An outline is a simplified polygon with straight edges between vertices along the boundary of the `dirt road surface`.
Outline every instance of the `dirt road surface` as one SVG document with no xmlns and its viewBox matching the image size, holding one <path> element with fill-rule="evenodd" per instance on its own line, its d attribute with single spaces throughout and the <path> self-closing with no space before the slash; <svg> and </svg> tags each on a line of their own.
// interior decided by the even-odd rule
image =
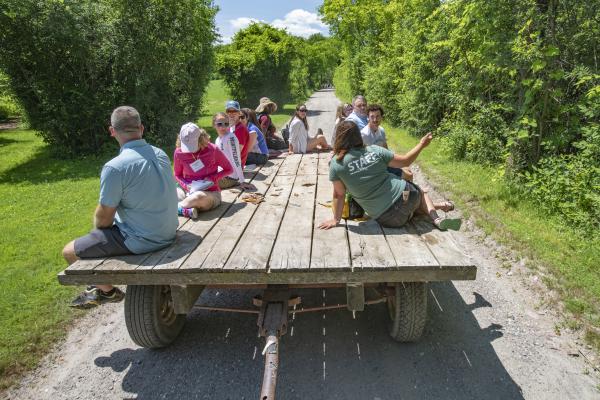
<svg viewBox="0 0 600 400">
<path fill-rule="evenodd" d="M 282 342 L 278 395 L 282 399 L 600 399 L 598 376 L 591 352 L 574 334 L 556 329 L 559 319 L 553 311 L 543 306 L 537 277 L 526 270 L 521 260 L 512 258 L 510 251 L 497 245 L 467 221 L 462 238 L 463 244 L 479 266 L 476 281 L 431 283 L 429 295 L 429 318 L 422 341 L 415 344 L 397 344 L 387 334 L 387 312 L 384 304 L 372 306 L 354 316 L 348 310 L 297 315 Z M 21 385 L 6 394 L 9 399 L 257 399 L 263 368 L 262 347 L 265 343 L 257 335 L 255 315 L 195 311 L 190 314 L 183 332 L 171 347 L 157 351 L 137 347 L 130 339 L 125 328 L 122 303 L 92 311 L 78 322 L 68 336 Z M 308 102 L 311 135 L 320 127 L 330 137 L 338 99 L 328 90 L 315 93 Z M 238 307 L 249 307 L 254 291 L 210 291 L 203 293 L 199 302 L 203 304 Z M 345 302 L 343 289 L 297 291 L 306 306 Z M 417 182 L 428 186 L 416 166 Z M 429 185 L 435 198 L 439 196 L 433 185 Z"/>
</svg>

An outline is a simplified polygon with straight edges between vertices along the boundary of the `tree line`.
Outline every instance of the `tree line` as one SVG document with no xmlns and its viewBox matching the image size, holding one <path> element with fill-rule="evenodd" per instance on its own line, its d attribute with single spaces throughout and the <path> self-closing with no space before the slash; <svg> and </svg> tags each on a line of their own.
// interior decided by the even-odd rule
<svg viewBox="0 0 600 400">
<path fill-rule="evenodd" d="M 325 0 L 319 11 L 340 44 L 341 62 L 334 75 L 335 87 L 345 98 L 360 92 L 393 112 L 386 113 L 391 123 L 405 127 L 415 135 L 432 129 L 442 137 L 447 151 L 455 158 L 498 167 L 508 187 L 534 200 L 541 208 L 561 215 L 569 223 L 592 233 L 600 228 L 600 74 L 598 63 L 600 55 L 600 3 L 583 0 L 506 0 L 500 1 L 474 0 L 391 0 L 383 2 L 372 0 Z"/>
<path fill-rule="evenodd" d="M 292 35 L 285 31 L 264 23 L 254 23 L 234 34 L 231 43 L 219 47 L 216 58 L 216 69 L 223 78 L 232 97 L 244 104 L 258 104 L 260 97 L 267 96 L 279 103 L 290 101 L 302 101 L 315 90 L 333 82 L 333 73 L 339 61 L 336 41 L 319 34 L 315 34 L 306 39 Z"/>
<path fill-rule="evenodd" d="M 203 93 L 210 78 L 216 37 L 214 18 L 217 10 L 209 0 L 0 0 L 0 70 L 8 76 L 9 88 L 19 101 L 29 125 L 38 132 L 57 154 L 71 156 L 97 153 L 105 143 L 112 143 L 107 132 L 111 110 L 117 105 L 128 104 L 136 107 L 142 115 L 148 138 L 157 145 L 171 145 L 182 123 L 198 117 Z"/>
</svg>

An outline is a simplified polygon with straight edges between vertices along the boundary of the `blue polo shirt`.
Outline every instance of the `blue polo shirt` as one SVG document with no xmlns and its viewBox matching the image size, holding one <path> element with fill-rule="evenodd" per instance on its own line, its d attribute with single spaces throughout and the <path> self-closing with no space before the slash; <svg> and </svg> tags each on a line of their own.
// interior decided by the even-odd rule
<svg viewBox="0 0 600 400">
<path fill-rule="evenodd" d="M 361 130 L 368 124 L 368 116 L 361 117 L 353 111 L 345 120 L 350 121 L 354 122 L 358 127 L 360 131 Z"/>
<path fill-rule="evenodd" d="M 129 141 L 121 147 L 119 155 L 105 164 L 101 172 L 100 187 L 100 204 L 117 208 L 115 222 L 125 237 L 125 245 L 132 252 L 138 254 L 156 250 L 168 246 L 174 241 L 178 224 L 176 185 L 173 176 L 170 160 L 164 151 L 148 144 L 144 139 Z"/>
</svg>

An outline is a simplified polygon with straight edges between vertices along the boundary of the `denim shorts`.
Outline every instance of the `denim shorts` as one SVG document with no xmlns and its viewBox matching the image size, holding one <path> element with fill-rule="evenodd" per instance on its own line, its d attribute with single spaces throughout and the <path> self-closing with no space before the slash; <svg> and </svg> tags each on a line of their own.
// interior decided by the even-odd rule
<svg viewBox="0 0 600 400">
<path fill-rule="evenodd" d="M 405 190 L 398 200 L 380 216 L 376 220 L 383 226 L 392 228 L 397 227 L 401 227 L 407 223 L 412 217 L 414 213 L 419 207 L 421 203 L 422 193 L 421 189 L 416 184 L 407 181 L 406 183 Z M 405 201 L 404 193 L 407 193 L 408 196 Z"/>
<path fill-rule="evenodd" d="M 93 229 L 90 233 L 75 240 L 74 247 L 76 256 L 83 259 L 88 258 L 102 258 L 112 256 L 124 255 L 133 253 L 125 246 L 125 238 L 117 226 L 115 224 L 110 228 Z"/>
</svg>

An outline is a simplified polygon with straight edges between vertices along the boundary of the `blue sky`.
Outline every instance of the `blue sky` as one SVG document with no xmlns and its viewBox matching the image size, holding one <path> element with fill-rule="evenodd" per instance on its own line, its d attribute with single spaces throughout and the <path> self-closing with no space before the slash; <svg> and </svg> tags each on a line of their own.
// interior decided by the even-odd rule
<svg viewBox="0 0 600 400">
<path fill-rule="evenodd" d="M 323 2 L 314 0 L 302 1 L 295 0 L 289 1 L 244 0 L 215 0 L 214 2 L 220 9 L 216 16 L 216 25 L 222 37 L 223 42 L 228 43 L 236 31 L 247 26 L 253 21 L 263 21 L 280 28 L 285 28 L 292 34 L 305 37 L 318 32 L 328 35 L 328 29 L 318 18 L 317 9 Z"/>
</svg>

